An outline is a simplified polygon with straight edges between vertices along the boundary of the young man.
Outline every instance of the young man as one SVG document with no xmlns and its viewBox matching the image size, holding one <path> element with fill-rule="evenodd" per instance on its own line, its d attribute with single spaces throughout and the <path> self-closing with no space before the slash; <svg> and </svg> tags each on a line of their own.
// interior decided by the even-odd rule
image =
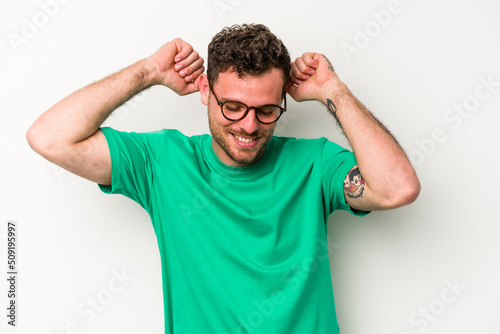
<svg viewBox="0 0 500 334">
<path fill-rule="evenodd" d="M 372 210 L 389 209 L 412 203 L 420 191 L 419 181 L 404 152 L 386 128 L 356 99 L 339 79 L 327 58 L 320 53 L 306 53 L 291 64 L 288 52 L 281 41 L 263 25 L 243 25 L 226 28 L 214 37 L 209 46 L 207 76 L 204 72 L 203 60 L 190 46 L 179 38 L 169 42 L 154 54 L 111 76 L 71 94 L 43 114 L 28 131 L 27 138 L 33 149 L 52 162 L 76 174 L 98 183 L 104 192 L 123 194 L 138 202 L 150 215 L 158 240 L 162 264 L 165 322 L 165 333 L 271 333 L 275 334 L 308 333 L 338 333 L 326 242 L 326 225 L 330 214 L 339 208 L 361 216 Z M 187 137 L 175 130 L 163 130 L 151 133 L 126 133 L 99 127 L 113 110 L 144 89 L 157 84 L 166 85 L 181 96 L 200 90 L 202 102 L 207 105 L 211 135 Z M 286 108 L 286 93 L 297 101 L 320 100 L 338 120 L 353 148 L 354 154 L 325 139 L 298 139 L 272 136 L 276 123 Z"/>
</svg>

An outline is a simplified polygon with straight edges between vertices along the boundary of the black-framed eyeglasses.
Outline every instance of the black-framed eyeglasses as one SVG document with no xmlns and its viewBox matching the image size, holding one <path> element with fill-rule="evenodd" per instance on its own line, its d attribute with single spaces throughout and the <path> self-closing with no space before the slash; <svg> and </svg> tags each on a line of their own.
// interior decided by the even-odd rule
<svg viewBox="0 0 500 334">
<path fill-rule="evenodd" d="M 277 121 L 286 110 L 286 91 L 283 91 L 282 99 L 284 100 L 284 107 L 279 106 L 271 104 L 258 107 L 251 106 L 250 107 L 240 102 L 234 101 L 230 101 L 220 102 L 217 97 L 214 91 L 211 83 L 209 83 L 209 87 L 213 94 L 217 103 L 221 108 L 222 115 L 227 119 L 231 121 L 237 121 L 241 120 L 246 117 L 250 109 L 254 109 L 256 117 L 260 123 L 265 124 L 271 124 Z"/>
</svg>

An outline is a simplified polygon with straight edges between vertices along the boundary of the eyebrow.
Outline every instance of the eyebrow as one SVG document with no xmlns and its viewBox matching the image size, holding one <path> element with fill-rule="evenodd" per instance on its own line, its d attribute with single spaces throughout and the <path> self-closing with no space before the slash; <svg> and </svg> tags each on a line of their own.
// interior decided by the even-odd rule
<svg viewBox="0 0 500 334">
<path fill-rule="evenodd" d="M 240 103 L 249 107 L 249 105 L 241 101 L 234 99 L 230 99 L 222 97 L 214 92 L 214 88 L 212 84 L 209 81 L 209 87 L 211 92 L 216 98 L 220 103 L 231 102 L 235 102 Z M 286 90 L 283 90 L 280 96 L 280 101 L 277 103 L 268 103 L 257 106 L 252 106 L 257 108 L 269 105 L 273 105 L 281 107 L 281 105 L 284 99 L 286 94 Z"/>
<path fill-rule="evenodd" d="M 248 106 L 246 107 L 250 107 L 249 105 L 241 101 L 233 99 L 225 99 L 218 96 L 217 97 L 220 103 L 231 102 L 236 102 Z M 281 97 L 281 99 L 279 103 L 270 103 L 262 104 L 257 106 L 253 106 L 251 107 L 257 108 L 269 105 L 281 106 L 281 102 L 282 104 L 284 94 L 282 94 Z"/>
</svg>

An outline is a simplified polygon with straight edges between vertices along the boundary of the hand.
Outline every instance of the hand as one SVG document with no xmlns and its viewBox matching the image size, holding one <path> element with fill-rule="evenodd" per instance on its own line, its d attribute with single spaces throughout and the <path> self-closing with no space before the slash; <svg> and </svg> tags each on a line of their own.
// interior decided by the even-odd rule
<svg viewBox="0 0 500 334">
<path fill-rule="evenodd" d="M 288 92 L 293 99 L 298 102 L 309 100 L 317 100 L 325 103 L 325 95 L 331 93 L 331 90 L 341 83 L 334 70 L 333 66 L 327 58 L 323 54 L 310 52 L 304 54 L 291 63 L 291 81 L 288 87 Z"/>
<path fill-rule="evenodd" d="M 203 67 L 204 60 L 199 56 L 198 52 L 194 51 L 191 45 L 190 45 L 178 37 L 163 46 L 149 58 L 156 67 L 156 82 L 163 85 L 167 86 L 179 95 L 185 95 L 190 94 L 199 90 L 199 79 L 205 68 Z"/>
</svg>

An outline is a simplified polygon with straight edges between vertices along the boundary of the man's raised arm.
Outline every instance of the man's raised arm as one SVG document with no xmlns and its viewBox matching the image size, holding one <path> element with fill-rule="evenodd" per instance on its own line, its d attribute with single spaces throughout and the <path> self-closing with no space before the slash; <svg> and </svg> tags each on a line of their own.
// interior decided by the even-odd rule
<svg viewBox="0 0 500 334">
<path fill-rule="evenodd" d="M 306 53 L 301 57 L 297 58 L 292 64 L 292 83 L 287 92 L 297 101 L 317 100 L 323 103 L 338 121 L 351 145 L 358 164 L 349 172 L 344 183 L 344 192 L 348 204 L 355 209 L 370 210 L 391 209 L 412 203 L 417 198 L 420 191 L 420 184 L 417 176 L 408 158 L 388 129 L 373 116 L 352 94 L 347 87 L 337 76 L 331 63 L 324 55 L 317 53 Z"/>
<path fill-rule="evenodd" d="M 111 167 L 110 154 L 107 143 L 99 127 L 115 109 L 143 90 L 158 84 L 165 85 L 180 95 L 186 95 L 198 91 L 200 75 L 204 72 L 203 60 L 193 48 L 181 39 L 175 39 L 165 45 L 152 55 L 112 75 L 85 87 L 71 94 L 56 104 L 40 116 L 29 129 L 26 136 L 29 144 L 34 150 L 48 160 L 75 174 L 106 186 L 111 184 Z"/>
</svg>

